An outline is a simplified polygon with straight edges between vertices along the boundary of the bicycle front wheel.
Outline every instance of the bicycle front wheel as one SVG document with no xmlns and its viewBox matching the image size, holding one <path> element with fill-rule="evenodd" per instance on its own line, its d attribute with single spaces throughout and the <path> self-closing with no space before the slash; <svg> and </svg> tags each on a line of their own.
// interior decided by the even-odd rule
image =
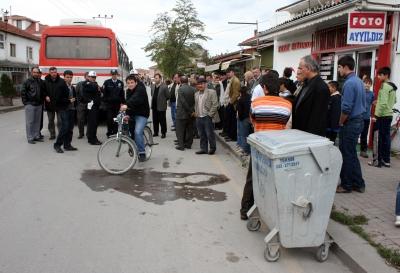
<svg viewBox="0 0 400 273">
<path fill-rule="evenodd" d="M 138 156 L 137 147 L 129 138 L 123 136 L 120 138 L 111 138 L 106 141 L 101 145 L 97 155 L 98 162 L 102 169 L 111 174 L 122 174 L 126 172 L 132 168 L 135 164 L 137 160 Z"/>
<path fill-rule="evenodd" d="M 146 161 L 150 159 L 152 152 L 152 143 L 150 139 L 149 138 L 149 137 L 153 138 L 152 137 L 151 131 L 149 136 L 147 131 L 146 133 L 146 126 L 144 132 L 144 136 L 145 151 L 145 155 Z"/>
<path fill-rule="evenodd" d="M 153 139 L 153 134 L 151 129 L 149 128 L 151 127 L 145 126 L 144 130 L 144 134 L 147 139 L 147 141 L 145 138 L 146 143 L 148 143 L 151 147 L 154 144 Z"/>
</svg>

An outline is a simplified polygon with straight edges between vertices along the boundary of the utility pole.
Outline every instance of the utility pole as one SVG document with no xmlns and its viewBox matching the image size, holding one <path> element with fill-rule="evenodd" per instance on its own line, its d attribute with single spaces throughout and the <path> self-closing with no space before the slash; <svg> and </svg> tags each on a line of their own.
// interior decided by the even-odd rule
<svg viewBox="0 0 400 273">
<path fill-rule="evenodd" d="M 113 19 L 113 15 L 109 16 L 106 14 L 103 16 L 101 16 L 100 14 L 96 17 L 91 17 L 94 19 L 104 19 L 104 25 L 106 28 L 106 21 L 110 19 Z"/>
<path fill-rule="evenodd" d="M 256 25 L 256 35 L 257 49 L 259 45 L 258 27 L 258 20 L 255 21 L 257 22 L 228 22 L 228 24 L 233 24 L 248 25 Z"/>
<path fill-rule="evenodd" d="M 247 25 L 255 25 L 256 27 L 256 50 L 258 54 L 259 41 L 259 37 L 258 24 L 258 20 L 255 21 L 257 22 L 228 22 L 228 24 L 232 24 Z M 259 66 L 261 65 L 261 59 L 260 57 Z"/>
</svg>

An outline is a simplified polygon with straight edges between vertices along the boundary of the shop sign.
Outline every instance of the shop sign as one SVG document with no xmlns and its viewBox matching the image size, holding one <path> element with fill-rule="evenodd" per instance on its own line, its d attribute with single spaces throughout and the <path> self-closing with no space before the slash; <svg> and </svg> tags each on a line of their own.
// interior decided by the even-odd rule
<svg viewBox="0 0 400 273">
<path fill-rule="evenodd" d="M 305 42 L 295 42 L 281 45 L 278 47 L 278 51 L 281 52 L 287 52 L 291 50 L 295 50 L 302 49 L 311 48 L 312 44 L 312 42 L 307 41 Z"/>
<path fill-rule="evenodd" d="M 386 12 L 350 12 L 348 18 L 348 25 L 347 44 L 352 45 L 350 44 L 373 45 L 384 44 L 385 39 L 386 17 Z"/>
</svg>

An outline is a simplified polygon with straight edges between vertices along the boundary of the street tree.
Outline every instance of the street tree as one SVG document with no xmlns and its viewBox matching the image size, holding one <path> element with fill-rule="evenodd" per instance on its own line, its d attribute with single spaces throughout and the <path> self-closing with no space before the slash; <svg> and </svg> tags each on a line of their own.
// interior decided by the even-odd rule
<svg viewBox="0 0 400 273">
<path fill-rule="evenodd" d="M 6 74 L 2 74 L 2 75 L 0 79 L 0 94 L 2 97 L 2 104 L 5 105 L 12 105 L 12 98 L 16 96 L 16 90 L 10 77 Z"/>
<path fill-rule="evenodd" d="M 191 0 L 177 0 L 176 4 L 171 13 L 165 12 L 158 15 L 151 28 L 152 36 L 151 41 L 143 48 L 148 54 L 152 61 L 156 62 L 159 69 L 165 76 L 170 77 L 176 72 L 180 71 L 192 62 L 190 61 L 197 55 L 194 49 L 201 41 L 205 41 L 210 38 L 202 34 L 204 30 L 204 23 L 198 19 L 198 14 Z"/>
</svg>

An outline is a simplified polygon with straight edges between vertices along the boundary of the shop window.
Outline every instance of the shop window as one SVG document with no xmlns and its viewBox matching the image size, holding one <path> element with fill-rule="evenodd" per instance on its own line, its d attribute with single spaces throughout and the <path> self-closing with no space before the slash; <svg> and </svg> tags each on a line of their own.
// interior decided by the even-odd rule
<svg viewBox="0 0 400 273">
<path fill-rule="evenodd" d="M 363 78 L 365 76 L 371 78 L 372 62 L 373 55 L 372 51 L 368 51 L 370 52 L 362 52 L 358 53 L 357 60 L 358 58 L 357 65 L 357 75 L 361 78 Z"/>
<path fill-rule="evenodd" d="M 16 57 L 16 44 L 10 43 L 10 56 L 12 57 Z"/>
</svg>

